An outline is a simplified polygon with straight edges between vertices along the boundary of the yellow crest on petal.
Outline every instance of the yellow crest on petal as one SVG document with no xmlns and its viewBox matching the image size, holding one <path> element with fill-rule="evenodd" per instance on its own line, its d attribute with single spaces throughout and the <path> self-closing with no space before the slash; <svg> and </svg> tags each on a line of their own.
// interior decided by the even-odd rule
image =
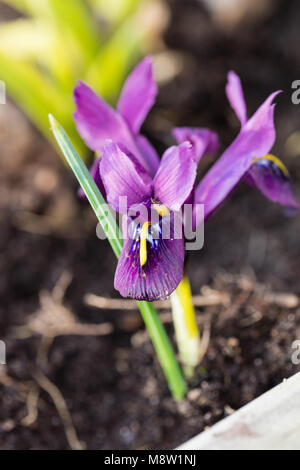
<svg viewBox="0 0 300 470">
<path fill-rule="evenodd" d="M 152 203 L 152 208 L 160 215 L 158 216 L 164 217 L 168 216 L 170 213 L 169 209 L 164 205 L 162 204 L 154 203 L 153 205 Z"/>
<path fill-rule="evenodd" d="M 140 263 L 141 267 L 144 266 L 147 260 L 147 239 L 149 226 L 152 224 L 149 222 L 145 222 L 142 227 L 140 234 L 140 248 L 139 252 L 140 258 Z"/>
<path fill-rule="evenodd" d="M 287 178 L 289 175 L 288 169 L 286 167 L 279 158 L 271 154 L 267 154 L 267 155 L 258 158 L 254 158 L 253 162 L 255 163 L 261 160 L 269 160 L 273 162 L 281 171 Z"/>
</svg>

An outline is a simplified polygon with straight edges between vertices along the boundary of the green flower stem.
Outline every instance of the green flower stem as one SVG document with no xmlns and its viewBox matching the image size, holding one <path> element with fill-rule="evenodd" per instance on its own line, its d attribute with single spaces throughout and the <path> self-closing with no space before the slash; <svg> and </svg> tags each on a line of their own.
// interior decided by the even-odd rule
<svg viewBox="0 0 300 470">
<path fill-rule="evenodd" d="M 188 277 L 185 274 L 182 280 L 176 290 L 172 293 L 170 297 L 172 308 L 172 312 L 173 320 L 180 359 L 182 363 L 185 375 L 188 379 L 193 376 L 195 367 L 199 364 L 200 342 L 200 335 L 196 320 L 195 312 L 192 300 L 192 295 Z"/>
<path fill-rule="evenodd" d="M 177 361 L 175 357 L 174 352 L 166 332 L 152 303 L 142 301 L 144 302 L 137 302 L 144 321 L 147 327 L 162 368 L 166 377 L 169 387 L 174 398 L 178 400 L 183 399 L 187 389 L 186 383 L 183 378 Z"/>
<path fill-rule="evenodd" d="M 63 128 L 55 119 L 52 115 L 49 115 L 52 130 L 63 154 L 68 163 L 85 193 L 117 257 L 119 257 L 122 249 L 122 239 L 120 230 L 110 210 L 107 210 L 107 205 L 94 181 L 90 175 L 88 170 L 75 149 Z M 152 303 L 142 301 L 137 303 L 147 328 L 168 383 L 171 392 L 174 398 L 178 400 L 182 400 L 186 392 L 186 385 L 167 334 Z"/>
</svg>

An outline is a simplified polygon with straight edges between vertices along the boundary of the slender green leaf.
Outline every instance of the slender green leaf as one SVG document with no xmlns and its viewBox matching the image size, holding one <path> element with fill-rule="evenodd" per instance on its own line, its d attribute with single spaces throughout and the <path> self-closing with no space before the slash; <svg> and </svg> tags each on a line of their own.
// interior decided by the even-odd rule
<svg viewBox="0 0 300 470">
<path fill-rule="evenodd" d="M 63 34 L 69 33 L 73 38 L 86 61 L 86 64 L 90 63 L 94 56 L 97 54 L 100 47 L 100 33 L 87 6 L 87 4 L 81 0 L 45 0 L 48 1 L 55 24 L 60 27 Z"/>
<path fill-rule="evenodd" d="M 8 56 L 18 60 L 39 60 L 49 53 L 53 40 L 53 32 L 49 25 L 45 25 L 42 21 L 20 18 L 19 19 L 7 22 L 1 25 L 0 32 L 0 48 Z"/>
</svg>

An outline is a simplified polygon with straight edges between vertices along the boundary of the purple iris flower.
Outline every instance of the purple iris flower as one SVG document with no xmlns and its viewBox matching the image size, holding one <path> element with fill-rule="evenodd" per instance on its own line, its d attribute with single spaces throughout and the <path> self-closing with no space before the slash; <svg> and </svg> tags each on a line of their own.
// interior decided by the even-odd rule
<svg viewBox="0 0 300 470">
<path fill-rule="evenodd" d="M 290 184 L 288 171 L 284 164 L 275 156 L 268 153 L 265 155 L 261 155 L 255 158 L 253 163 L 248 171 L 245 175 L 245 180 L 251 185 L 259 189 L 270 200 L 295 209 L 299 208 L 298 202 L 295 199 Z M 247 110 L 240 79 L 232 70 L 228 75 L 228 82 L 226 88 L 226 92 L 230 103 L 241 123 L 242 129 L 247 123 Z"/>
<path fill-rule="evenodd" d="M 184 259 L 184 240 L 175 223 L 176 214 L 185 202 L 193 203 L 192 198 L 198 162 L 204 154 L 215 150 L 218 144 L 217 134 L 207 129 L 177 128 L 178 135 L 196 135 L 195 139 L 183 139 L 180 145 L 169 148 L 160 159 L 148 140 L 140 134 L 140 128 L 156 97 L 157 87 L 153 78 L 152 61 L 150 57 L 146 57 L 127 78 L 115 111 L 86 85 L 80 81 L 74 92 L 76 107 L 74 117 L 78 131 L 88 146 L 100 156 L 96 158 L 90 172 L 101 192 L 113 209 L 128 216 L 128 210 L 124 213 L 120 204 L 120 198 L 127 197 L 127 207 L 133 209 L 138 205 L 147 209 L 136 217 L 127 217 L 131 223 L 127 223 L 124 232 L 124 244 L 115 275 L 115 287 L 125 297 L 131 297 L 142 300 L 164 299 L 170 295 L 182 279 Z M 151 225 L 153 211 L 158 214 L 158 221 Z M 127 228 L 129 224 L 132 232 L 128 237 Z M 169 237 L 164 236 L 164 230 L 170 232 Z"/>
<path fill-rule="evenodd" d="M 291 188 L 288 171 L 282 162 L 276 157 L 269 153 L 274 143 L 276 136 L 274 121 L 274 99 L 280 91 L 271 94 L 258 109 L 251 118 L 247 120 L 247 111 L 240 79 L 232 70 L 228 75 L 228 80 L 226 88 L 226 92 L 230 103 L 241 123 L 241 130 L 236 138 L 201 181 L 195 192 L 195 203 L 205 203 L 205 217 L 210 216 L 218 206 L 235 187 L 243 179 L 260 190 L 270 200 L 295 209 L 299 208 L 298 202 L 296 201 Z"/>
<path fill-rule="evenodd" d="M 183 275 L 184 253 L 184 241 L 182 233 L 176 227 L 174 218 L 190 194 L 194 185 L 197 171 L 197 164 L 193 156 L 194 148 L 188 141 L 170 148 L 163 154 L 159 167 L 153 179 L 150 174 L 143 171 L 134 156 L 112 141 L 108 141 L 105 146 L 100 165 L 100 172 L 107 196 L 107 201 L 114 210 L 125 215 L 130 214 L 134 233 L 128 234 L 123 231 L 125 240 L 115 276 L 115 288 L 125 297 L 131 297 L 141 300 L 147 300 L 164 299 L 169 296 L 179 283 Z M 123 197 L 127 198 L 127 207 L 123 209 L 121 203 Z M 154 223 L 151 210 L 157 213 L 157 217 Z M 163 231 L 169 227 L 169 232 Z"/>
<path fill-rule="evenodd" d="M 88 86 L 80 82 L 75 91 L 76 112 L 74 116 L 79 132 L 89 147 L 101 155 L 93 165 L 91 172 L 98 186 L 113 209 L 123 214 L 126 227 L 123 231 L 125 240 L 115 276 L 115 288 L 125 297 L 151 301 L 168 297 L 182 279 L 185 249 L 183 235 L 178 235 L 175 221 L 176 215 L 185 203 L 193 203 L 193 221 L 199 220 L 200 205 L 204 205 L 204 218 L 208 219 L 241 180 L 245 180 L 273 201 L 298 210 L 298 204 L 292 193 L 287 170 L 281 161 L 269 153 L 275 141 L 274 108 L 273 100 L 279 92 L 272 93 L 249 120 L 239 77 L 233 72 L 229 72 L 226 90 L 228 98 L 241 123 L 241 131 L 196 187 L 195 181 L 198 163 L 203 156 L 218 149 L 218 136 L 208 129 L 182 127 L 173 129 L 173 133 L 179 145 L 168 148 L 161 160 L 147 139 L 140 134 L 140 128 L 155 99 L 157 88 L 153 79 L 151 58 L 146 58 L 136 68 L 126 81 L 116 111 L 99 98 Z M 163 237 L 166 225 L 172 233 L 169 237 Z M 153 224 L 151 215 L 153 211 L 158 215 L 157 221 Z M 126 196 L 128 205 L 124 208 L 120 202 Z M 132 216 L 131 209 L 139 208 L 138 215 Z M 128 237 L 128 225 L 132 234 Z"/>
</svg>

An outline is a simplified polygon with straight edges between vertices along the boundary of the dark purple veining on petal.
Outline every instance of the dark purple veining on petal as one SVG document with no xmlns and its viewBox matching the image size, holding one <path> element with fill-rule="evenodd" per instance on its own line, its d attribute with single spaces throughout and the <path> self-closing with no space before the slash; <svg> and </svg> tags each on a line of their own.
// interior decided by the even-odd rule
<svg viewBox="0 0 300 470">
<path fill-rule="evenodd" d="M 178 285 L 183 275 L 184 251 L 184 241 L 182 237 L 177 239 L 174 238 L 175 232 L 172 216 L 161 219 L 159 223 L 149 227 L 149 231 L 147 237 L 147 261 L 143 267 L 140 263 L 140 242 L 141 224 L 136 224 L 132 233 L 132 238 L 125 240 L 123 249 L 118 264 L 115 276 L 115 288 L 120 291 L 121 295 L 125 297 L 130 297 L 139 300 L 145 300 L 150 301 L 167 298 L 175 289 Z M 168 239 L 163 239 L 164 226 L 171 220 L 170 228 L 172 237 Z"/>
</svg>

